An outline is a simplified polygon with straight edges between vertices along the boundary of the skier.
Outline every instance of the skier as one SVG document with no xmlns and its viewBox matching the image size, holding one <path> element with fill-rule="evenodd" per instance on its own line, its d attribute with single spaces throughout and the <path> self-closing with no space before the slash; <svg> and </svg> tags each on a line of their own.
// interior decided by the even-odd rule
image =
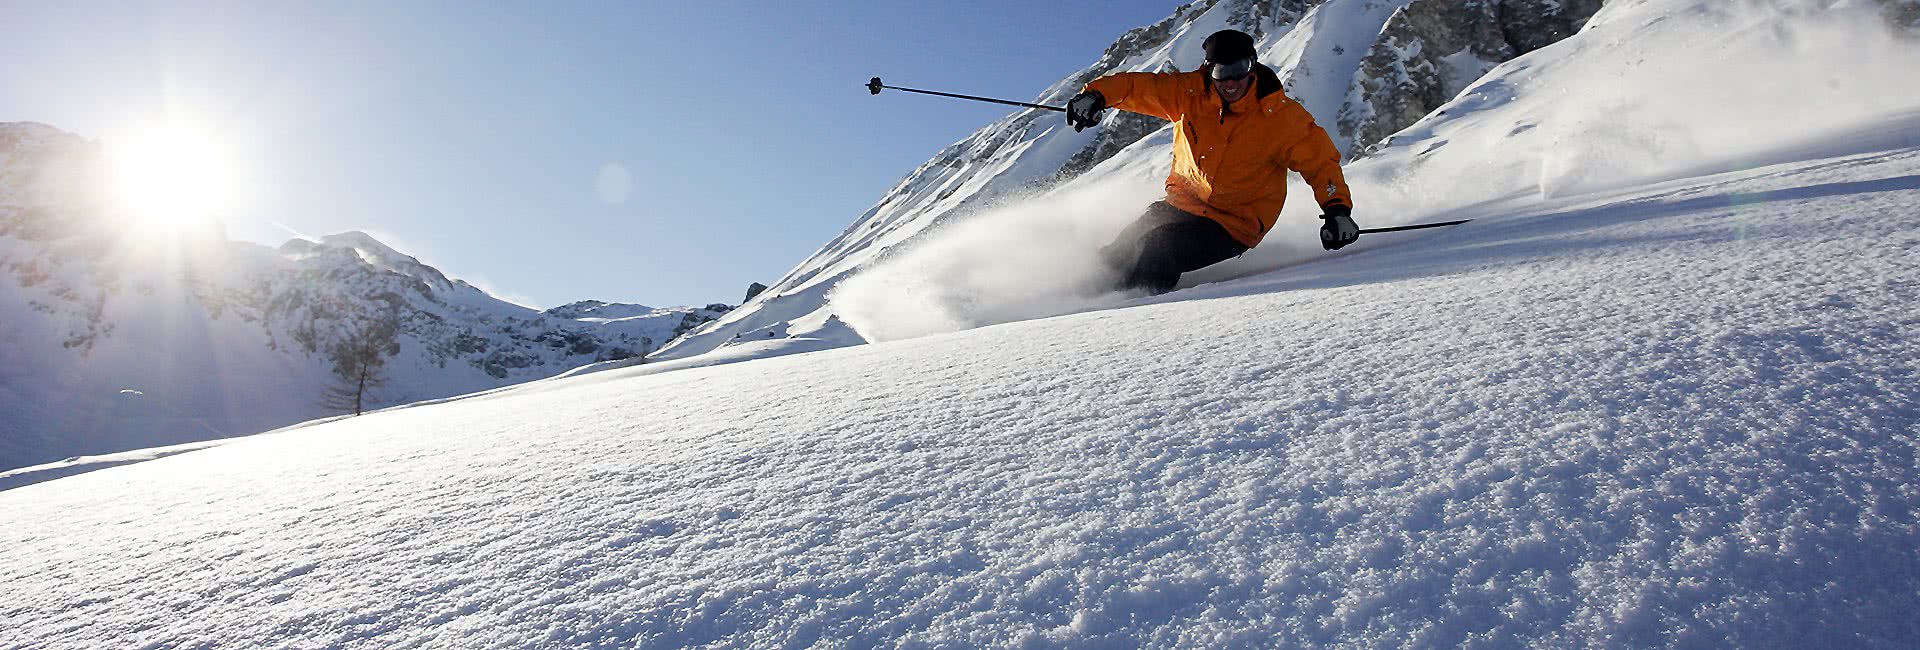
<svg viewBox="0 0 1920 650">
<path fill-rule="evenodd" d="M 1222 30 L 1204 39 L 1205 64 L 1191 73 L 1120 73 L 1093 80 L 1067 104 L 1066 120 L 1077 131 L 1096 123 L 1107 106 L 1176 122 L 1172 170 L 1165 183 L 1167 198 L 1154 203 L 1101 254 L 1121 277 L 1121 289 L 1144 289 L 1155 294 L 1171 291 L 1182 274 L 1237 257 L 1258 244 L 1273 225 L 1286 199 L 1288 168 L 1303 174 L 1323 211 L 1320 235 L 1325 250 L 1336 250 L 1357 240 L 1359 230 L 1351 218 L 1351 199 L 1342 174 L 1338 150 L 1305 109 L 1285 95 L 1275 72 L 1257 61 L 1253 37 L 1236 30 Z"/>
</svg>

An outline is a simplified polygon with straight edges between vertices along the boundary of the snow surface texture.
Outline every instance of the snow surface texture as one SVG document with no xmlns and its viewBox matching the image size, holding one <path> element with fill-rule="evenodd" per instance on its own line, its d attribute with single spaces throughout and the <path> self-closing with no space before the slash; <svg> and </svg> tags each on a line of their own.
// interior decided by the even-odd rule
<svg viewBox="0 0 1920 650">
<path fill-rule="evenodd" d="M 1156 647 L 1324 645 L 1903 647 L 1920 638 L 1920 471 L 1916 471 L 1916 313 L 1920 151 L 1908 149 L 1673 185 L 1592 204 L 1568 204 L 1330 263 L 1213 285 L 1136 306 L 750 363 L 637 376 L 610 371 L 448 404 L 390 411 L 0 493 L 0 627 L 12 647 L 635 645 L 641 647 Z"/>
<path fill-rule="evenodd" d="M 731 365 L 615 368 L 430 406 L 393 410 L 0 492 L 0 646 L 11 647 L 1247 647 L 1911 647 L 1920 642 L 1920 259 L 1920 121 L 1903 85 L 1861 101 L 1886 107 L 1825 122 L 1818 143 L 1756 131 L 1761 161 L 1702 176 L 1679 168 L 1552 192 L 1480 151 L 1581 155 L 1582 139 L 1522 140 L 1513 125 L 1588 98 L 1547 66 L 1577 39 L 1510 63 L 1370 164 L 1383 198 L 1482 164 L 1487 201 L 1460 189 L 1435 210 L 1481 217 L 1465 227 L 1367 238 L 1341 255 L 1307 262 L 1278 249 L 1202 286 L 1086 312 Z M 1612 4 L 1579 39 L 1631 26 L 1651 39 L 1693 38 L 1706 28 L 1736 56 L 1760 33 L 1725 29 L 1725 19 L 1776 8 L 1675 1 Z M 1911 56 L 1861 33 L 1828 57 L 1836 67 L 1856 56 Z M 1063 193 L 1055 204 L 1077 229 L 1098 231 L 1098 202 Z M 954 250 L 1010 245 L 953 223 Z M 1095 173 L 1150 175 L 1144 153 Z M 945 261 L 897 252 L 902 277 Z M 1633 56 L 1634 40 L 1582 52 L 1580 57 Z M 1849 21 L 1866 14 L 1837 4 L 1819 19 Z M 792 345 L 769 340 L 731 348 L 772 353 Z"/>
</svg>

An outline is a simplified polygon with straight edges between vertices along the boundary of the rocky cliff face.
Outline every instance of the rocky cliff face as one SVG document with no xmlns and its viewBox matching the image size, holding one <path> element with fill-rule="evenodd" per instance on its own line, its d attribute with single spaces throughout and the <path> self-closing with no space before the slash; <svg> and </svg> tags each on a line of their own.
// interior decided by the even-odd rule
<svg viewBox="0 0 1920 650">
<path fill-rule="evenodd" d="M 1571 36 L 1601 7 L 1601 0 L 1415 0 L 1395 12 L 1362 62 L 1361 70 L 1336 121 L 1351 157 L 1364 154 L 1373 145 L 1433 111 L 1494 66 Z"/>
<path fill-rule="evenodd" d="M 397 345 L 384 361 L 388 381 L 367 397 L 375 407 L 445 397 L 547 377 L 595 362 L 636 358 L 731 309 L 726 304 L 666 309 L 585 301 L 542 312 L 503 302 L 359 231 L 287 243 L 278 249 L 227 240 L 218 230 L 130 237 L 104 199 L 104 157 L 96 144 L 41 124 L 0 124 L 0 470 L 86 454 L 250 433 L 333 414 L 321 404 L 320 393 L 333 382 L 330 355 L 350 336 L 375 324 L 393 327 Z"/>
<path fill-rule="evenodd" d="M 1920 0 L 1878 0 L 1883 8 L 1883 14 L 1887 20 L 1894 28 L 1916 33 L 1920 33 Z"/>
<path fill-rule="evenodd" d="M 106 186 L 108 166 L 99 147 L 47 125 L 34 123 L 0 124 L 0 236 L 49 240 L 77 234 L 90 223 L 97 223 L 106 206 L 99 188 Z"/>
<path fill-rule="evenodd" d="M 1420 119 L 1497 64 L 1572 36 L 1600 7 L 1603 0 L 1416 0 L 1401 3 L 1368 49 L 1336 116 L 1318 116 L 1349 158 L 1365 153 L 1368 146 Z M 1223 14 L 1225 26 L 1248 32 L 1269 47 L 1324 0 L 1229 0 L 1189 4 L 1161 23 L 1132 30 L 1115 42 L 1095 64 L 1064 82 L 1074 89 L 1099 76 L 1128 69 L 1125 64 L 1164 45 L 1202 13 Z M 1166 125 L 1163 120 L 1119 112 L 1107 118 L 1092 142 L 1072 156 L 1058 171 L 1059 179 L 1073 178 Z M 1282 72 L 1289 81 L 1316 73 L 1307 65 Z M 1147 70 L 1161 72 L 1180 70 L 1169 60 Z"/>
</svg>

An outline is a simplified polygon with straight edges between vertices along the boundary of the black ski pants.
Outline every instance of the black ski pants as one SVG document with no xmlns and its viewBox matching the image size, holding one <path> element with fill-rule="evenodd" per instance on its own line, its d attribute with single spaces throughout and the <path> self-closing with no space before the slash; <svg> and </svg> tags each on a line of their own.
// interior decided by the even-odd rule
<svg viewBox="0 0 1920 650">
<path fill-rule="evenodd" d="M 1106 263 L 1120 276 L 1119 288 L 1123 290 L 1143 289 L 1155 294 L 1166 293 L 1174 288 L 1181 274 L 1203 268 L 1238 256 L 1249 250 L 1212 219 L 1189 213 L 1161 201 L 1154 203 L 1110 244 L 1101 250 Z"/>
</svg>

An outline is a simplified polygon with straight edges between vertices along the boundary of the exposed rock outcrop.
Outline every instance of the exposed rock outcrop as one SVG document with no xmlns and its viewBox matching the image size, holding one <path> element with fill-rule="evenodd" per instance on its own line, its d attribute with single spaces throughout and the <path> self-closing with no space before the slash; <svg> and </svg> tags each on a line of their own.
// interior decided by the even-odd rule
<svg viewBox="0 0 1920 650">
<path fill-rule="evenodd" d="M 1883 7 L 1883 14 L 1891 25 L 1898 29 L 1920 33 L 1920 0 L 1880 0 Z"/>
<path fill-rule="evenodd" d="M 1349 158 L 1364 155 L 1374 144 L 1432 112 L 1494 66 L 1573 35 L 1601 6 L 1601 0 L 1415 0 L 1395 13 L 1365 57 L 1337 121 L 1340 132 L 1347 134 Z"/>
</svg>

